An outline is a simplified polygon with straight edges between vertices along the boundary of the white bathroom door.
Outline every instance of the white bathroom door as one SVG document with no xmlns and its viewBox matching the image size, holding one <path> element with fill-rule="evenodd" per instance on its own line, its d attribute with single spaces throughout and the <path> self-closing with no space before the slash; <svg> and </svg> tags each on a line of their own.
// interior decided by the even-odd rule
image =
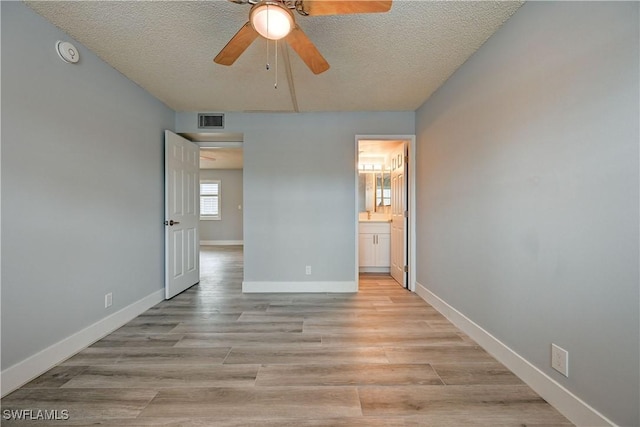
<svg viewBox="0 0 640 427">
<path fill-rule="evenodd" d="M 391 214 L 391 275 L 398 283 L 404 287 L 407 285 L 407 237 L 406 228 L 408 208 L 407 207 L 407 182 L 406 178 L 407 160 L 407 155 L 406 144 L 401 144 L 398 148 L 393 151 L 391 157 Z"/>
<path fill-rule="evenodd" d="M 169 299 L 199 282 L 199 147 L 195 144 L 166 129 L 165 134 L 165 298 Z"/>
</svg>

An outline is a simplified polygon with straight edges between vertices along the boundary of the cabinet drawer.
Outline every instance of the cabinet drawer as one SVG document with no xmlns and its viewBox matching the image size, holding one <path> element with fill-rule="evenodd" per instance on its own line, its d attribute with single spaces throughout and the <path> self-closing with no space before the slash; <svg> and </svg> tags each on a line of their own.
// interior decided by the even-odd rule
<svg viewBox="0 0 640 427">
<path fill-rule="evenodd" d="M 390 223 L 369 223 L 359 222 L 359 233 L 382 234 L 390 234 Z"/>
</svg>

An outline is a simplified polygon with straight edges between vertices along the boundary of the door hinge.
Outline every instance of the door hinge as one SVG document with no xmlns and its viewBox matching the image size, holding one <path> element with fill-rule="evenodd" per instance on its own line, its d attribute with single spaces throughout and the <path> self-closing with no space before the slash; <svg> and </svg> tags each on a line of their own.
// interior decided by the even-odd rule
<svg viewBox="0 0 640 427">
<path fill-rule="evenodd" d="M 405 210 L 403 213 L 404 218 L 408 218 L 409 216 L 409 212 Z"/>
<path fill-rule="evenodd" d="M 406 264 L 403 268 L 403 270 L 405 273 L 408 272 L 408 267 Z"/>
<path fill-rule="evenodd" d="M 409 163 L 409 158 L 408 156 L 404 156 L 404 163 L 407 164 Z"/>
</svg>

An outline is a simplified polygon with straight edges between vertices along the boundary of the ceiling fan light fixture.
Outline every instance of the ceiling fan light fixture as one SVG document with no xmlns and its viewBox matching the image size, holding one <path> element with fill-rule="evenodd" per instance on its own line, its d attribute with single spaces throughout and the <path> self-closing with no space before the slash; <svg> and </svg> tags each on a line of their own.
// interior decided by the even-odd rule
<svg viewBox="0 0 640 427">
<path fill-rule="evenodd" d="M 287 36 L 294 29 L 294 20 L 291 12 L 279 2 L 266 0 L 256 4 L 251 10 L 250 15 L 250 20 L 251 24 L 258 34 L 270 40 L 278 40 Z"/>
</svg>

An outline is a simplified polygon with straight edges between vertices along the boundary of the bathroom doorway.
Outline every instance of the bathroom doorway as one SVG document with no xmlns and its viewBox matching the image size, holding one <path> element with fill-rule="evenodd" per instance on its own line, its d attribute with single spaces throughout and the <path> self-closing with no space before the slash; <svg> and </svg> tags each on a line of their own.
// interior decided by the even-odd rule
<svg viewBox="0 0 640 427">
<path fill-rule="evenodd" d="M 412 290 L 412 265 L 410 261 L 414 252 L 412 248 L 413 218 L 412 212 L 414 196 L 413 194 L 412 155 L 415 136 L 357 136 L 356 141 L 357 157 L 356 178 L 357 228 L 356 247 L 357 275 L 364 273 L 372 273 L 390 275 L 403 287 Z"/>
</svg>

